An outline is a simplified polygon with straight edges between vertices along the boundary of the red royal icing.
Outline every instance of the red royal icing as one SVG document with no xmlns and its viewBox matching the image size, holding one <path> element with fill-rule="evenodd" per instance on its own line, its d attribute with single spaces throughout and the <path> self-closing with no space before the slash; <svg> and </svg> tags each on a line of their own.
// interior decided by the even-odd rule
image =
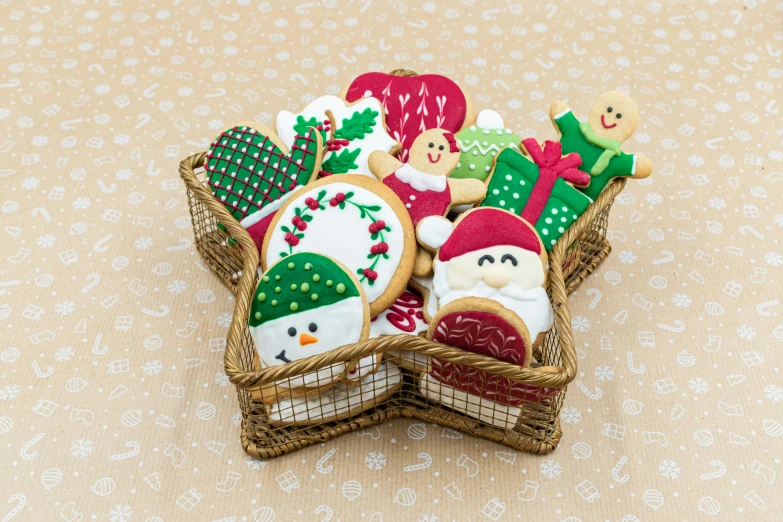
<svg viewBox="0 0 783 522">
<path fill-rule="evenodd" d="M 471 211 L 459 222 L 454 231 L 438 252 L 439 260 L 445 262 L 455 257 L 482 249 L 500 245 L 516 246 L 540 254 L 541 250 L 541 242 L 535 230 L 517 216 L 506 211 L 489 207 L 481 207 Z"/>
<path fill-rule="evenodd" d="M 415 189 L 409 184 L 402 181 L 398 178 L 396 174 L 392 174 L 383 179 L 383 183 L 393 191 L 405 205 L 409 213 L 414 227 L 415 227 L 421 219 L 431 216 L 444 216 L 448 210 L 451 200 L 451 196 L 450 189 L 447 184 L 445 189 L 441 192 L 426 190 L 428 191 L 419 191 Z"/>
<path fill-rule="evenodd" d="M 471 352 L 492 357 L 511 364 L 522 365 L 525 361 L 526 351 L 524 341 L 516 329 L 502 317 L 491 313 L 474 311 L 450 313 L 441 318 L 433 336 L 433 341 L 461 348 Z M 516 383 L 507 378 L 488 373 L 462 364 L 443 361 L 437 358 L 432 359 L 432 375 L 443 384 L 473 395 L 479 396 L 495 402 L 515 406 L 528 402 L 538 400 L 543 396 L 552 396 L 553 390 Z"/>
<path fill-rule="evenodd" d="M 466 97 L 457 84 L 448 78 L 434 73 L 408 77 L 396 76 L 380 72 L 370 72 L 358 76 L 349 86 L 346 96 L 347 102 L 353 102 L 369 95 L 381 101 L 385 112 L 385 124 L 389 134 L 402 144 L 402 149 L 398 155 L 401 161 L 406 162 L 410 148 L 418 135 L 432 128 L 441 128 L 455 133 L 461 129 L 464 123 L 467 109 Z"/>
</svg>

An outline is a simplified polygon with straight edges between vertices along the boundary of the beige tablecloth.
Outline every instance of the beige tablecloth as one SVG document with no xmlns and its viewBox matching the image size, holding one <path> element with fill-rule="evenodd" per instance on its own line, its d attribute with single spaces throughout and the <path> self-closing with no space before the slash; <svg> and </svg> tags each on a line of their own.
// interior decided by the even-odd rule
<svg viewBox="0 0 783 522">
<path fill-rule="evenodd" d="M 277 5 L 256 0 L 151 2 L 29 2 L 0 0 L 1 253 L 0 270 L 0 450 L 3 520 L 234 521 L 623 520 L 780 520 L 783 428 L 783 325 L 781 310 L 783 153 L 780 94 L 783 4 L 649 1 L 623 5 L 608 1 L 507 4 L 488 2 L 288 2 Z M 431 425 L 400 419 L 268 462 L 248 458 L 240 447 L 236 396 L 222 369 L 222 352 L 234 302 L 230 294 L 199 260 L 193 241 L 184 188 L 176 172 L 179 159 L 203 149 L 224 126 L 242 118 L 267 123 L 281 108 L 297 109 L 317 95 L 336 92 L 361 71 L 401 68 L 449 74 L 471 92 L 478 107 L 499 110 L 510 127 L 543 140 L 556 136 L 547 117 L 549 101 L 563 98 L 583 117 L 596 93 L 613 87 L 631 92 L 641 107 L 641 125 L 625 148 L 646 153 L 657 167 L 651 179 L 630 183 L 613 208 L 609 232 L 614 251 L 570 300 L 580 369 L 562 410 L 562 445 L 550 455 L 533 456 Z"/>
</svg>

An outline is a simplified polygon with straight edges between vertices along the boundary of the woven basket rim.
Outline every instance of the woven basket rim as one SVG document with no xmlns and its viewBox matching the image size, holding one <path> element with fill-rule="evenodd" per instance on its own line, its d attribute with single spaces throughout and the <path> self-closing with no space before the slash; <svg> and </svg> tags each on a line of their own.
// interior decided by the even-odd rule
<svg viewBox="0 0 783 522">
<path fill-rule="evenodd" d="M 239 243 L 243 251 L 244 265 L 233 291 L 237 300 L 227 338 L 224 359 L 225 373 L 237 388 L 248 389 L 324 367 L 334 363 L 357 359 L 362 356 L 394 349 L 411 350 L 454 362 L 460 362 L 510 379 L 521 384 L 558 389 L 564 387 L 576 377 L 577 363 L 567 299 L 568 294 L 563 276 L 562 265 L 568 248 L 590 225 L 596 216 L 608 206 L 625 186 L 625 178 L 615 178 L 588 209 L 561 237 L 549 254 L 549 293 L 554 305 L 554 328 L 558 329 L 562 368 L 555 366 L 544 366 L 524 368 L 489 357 L 408 335 L 386 336 L 340 347 L 332 351 L 257 371 L 242 371 L 239 353 L 255 290 L 259 255 L 255 244 L 249 235 L 196 177 L 196 170 L 204 166 L 206 152 L 199 152 L 185 158 L 180 162 L 179 173 L 187 188 L 200 203 L 204 205 Z"/>
</svg>

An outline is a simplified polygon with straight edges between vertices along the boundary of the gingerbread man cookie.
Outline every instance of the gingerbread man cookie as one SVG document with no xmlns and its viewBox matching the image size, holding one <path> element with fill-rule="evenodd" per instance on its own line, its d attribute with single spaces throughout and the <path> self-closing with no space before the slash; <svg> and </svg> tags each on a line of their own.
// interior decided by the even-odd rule
<svg viewBox="0 0 783 522">
<path fill-rule="evenodd" d="M 461 298 L 478 297 L 496 301 L 515 313 L 524 321 L 535 345 L 541 342 L 552 325 L 554 317 L 550 301 L 546 290 L 548 259 L 541 240 L 532 225 L 518 216 L 507 211 L 488 207 L 480 207 L 463 213 L 453 224 L 444 218 L 431 217 L 421 221 L 417 228 L 419 243 L 436 252 L 433 268 L 433 289 L 440 308 Z"/>
<path fill-rule="evenodd" d="M 275 213 L 292 193 L 299 187 L 305 185 L 315 178 L 320 169 L 322 157 L 322 140 L 318 130 L 313 128 L 302 129 L 303 133 L 294 137 L 290 151 L 275 133 L 255 122 L 241 122 L 222 133 L 214 140 L 205 158 L 205 166 L 207 183 L 214 196 L 247 231 L 260 251 L 264 236 Z"/>
<path fill-rule="evenodd" d="M 460 150 L 452 133 L 441 129 L 431 129 L 418 136 L 411 147 L 408 162 L 403 164 L 391 155 L 378 152 L 371 154 L 369 165 L 372 172 L 387 186 L 395 192 L 408 211 L 415 227 L 421 219 L 430 216 L 445 216 L 454 205 L 475 204 L 486 195 L 486 185 L 477 179 L 454 179 L 449 177 L 460 159 Z M 426 276 L 430 271 L 430 258 L 424 251 L 420 251 L 417 256 L 414 274 L 418 276 Z"/>
<path fill-rule="evenodd" d="M 555 101 L 550 108 L 550 118 L 558 131 L 564 154 L 576 152 L 581 156 L 581 170 L 591 175 L 591 180 L 588 186 L 581 190 L 589 197 L 594 200 L 614 177 L 627 177 L 636 179 L 647 178 L 652 172 L 652 164 L 646 156 L 621 152 L 621 146 L 636 130 L 639 115 L 636 103 L 627 95 L 618 91 L 607 91 L 598 96 L 591 107 L 588 120 L 582 123 L 575 117 L 568 105 L 561 101 Z"/>
</svg>

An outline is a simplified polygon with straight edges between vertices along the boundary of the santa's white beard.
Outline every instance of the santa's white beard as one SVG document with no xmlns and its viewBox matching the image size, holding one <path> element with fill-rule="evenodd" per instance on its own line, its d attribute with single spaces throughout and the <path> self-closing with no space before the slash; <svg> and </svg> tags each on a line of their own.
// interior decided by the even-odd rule
<svg viewBox="0 0 783 522">
<path fill-rule="evenodd" d="M 433 289 L 438 301 L 438 306 L 442 307 L 458 299 L 472 297 L 486 298 L 498 302 L 508 309 L 516 313 L 525 323 L 529 331 L 531 339 L 534 342 L 539 333 L 547 331 L 551 328 L 553 321 L 553 313 L 548 295 L 542 286 L 527 290 L 522 290 L 519 286 L 512 282 L 500 289 L 489 286 L 483 280 L 478 282 L 473 288 L 465 290 L 458 290 L 450 288 L 447 277 L 448 262 L 442 262 L 436 259 L 434 265 Z"/>
</svg>

